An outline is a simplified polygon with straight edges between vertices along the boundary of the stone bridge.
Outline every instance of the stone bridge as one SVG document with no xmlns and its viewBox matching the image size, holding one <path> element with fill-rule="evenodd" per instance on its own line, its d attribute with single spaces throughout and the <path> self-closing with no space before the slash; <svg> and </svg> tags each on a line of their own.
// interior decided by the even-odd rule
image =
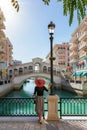
<svg viewBox="0 0 87 130">
<path fill-rule="evenodd" d="M 10 66 L 8 69 L 8 75 L 10 79 L 12 78 L 15 85 L 18 86 L 18 85 L 23 83 L 26 79 L 33 77 L 35 78 L 39 77 L 43 77 L 49 79 L 50 79 L 50 72 L 51 68 L 49 63 L 44 62 L 43 59 L 39 58 L 35 58 L 31 60 L 33 61 L 28 63 L 18 65 L 16 66 Z M 61 77 L 64 77 L 64 73 L 63 75 L 64 70 L 62 70 L 56 65 L 54 65 L 53 68 L 53 76 L 54 82 L 56 85 L 60 85 L 61 83 Z"/>
<path fill-rule="evenodd" d="M 35 78 L 45 78 L 50 80 L 50 74 L 48 73 L 38 72 L 34 72 L 32 73 L 26 74 L 14 77 L 13 83 L 14 81 L 14 86 L 18 88 L 19 87 L 20 89 L 20 87 L 26 79 Z M 61 79 L 60 74 L 55 75 L 53 76 L 54 78 L 55 87 L 59 86 L 60 88 L 61 84 Z"/>
</svg>

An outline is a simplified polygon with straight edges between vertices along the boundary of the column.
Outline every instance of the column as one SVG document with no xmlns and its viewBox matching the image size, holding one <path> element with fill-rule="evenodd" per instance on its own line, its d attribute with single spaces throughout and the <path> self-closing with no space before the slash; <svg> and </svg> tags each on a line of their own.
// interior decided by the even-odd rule
<svg viewBox="0 0 87 130">
<path fill-rule="evenodd" d="M 48 111 L 47 120 L 50 121 L 58 121 L 59 120 L 58 113 L 58 98 L 60 98 L 56 95 L 49 95 L 47 96 L 48 104 Z"/>
</svg>

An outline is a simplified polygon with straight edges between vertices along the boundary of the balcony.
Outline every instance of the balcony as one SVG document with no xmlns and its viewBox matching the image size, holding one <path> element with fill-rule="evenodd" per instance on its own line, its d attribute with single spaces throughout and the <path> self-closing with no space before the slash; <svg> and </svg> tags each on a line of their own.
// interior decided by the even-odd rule
<svg viewBox="0 0 87 130">
<path fill-rule="evenodd" d="M 73 36 L 71 40 L 69 41 L 72 43 L 76 43 L 77 41 L 77 36 Z"/>
<path fill-rule="evenodd" d="M 79 50 L 87 51 L 87 42 L 82 42 L 84 43 L 80 43 Z"/>
<path fill-rule="evenodd" d="M 82 41 L 80 40 L 85 41 L 87 40 L 87 32 L 83 32 L 85 33 L 81 34 L 80 38 L 79 36 L 79 41 Z"/>
<path fill-rule="evenodd" d="M 0 63 L 3 63 L 4 61 L 4 59 L 2 58 L 0 58 Z"/>
<path fill-rule="evenodd" d="M 2 31 L 0 31 L 0 37 L 5 37 L 5 33 Z"/>
<path fill-rule="evenodd" d="M 76 58 L 74 58 L 70 60 L 70 63 L 73 63 L 78 61 L 78 59 Z"/>
<path fill-rule="evenodd" d="M 5 29 L 5 25 L 1 22 L 0 23 L 0 29 Z"/>
<path fill-rule="evenodd" d="M 0 39 L 0 45 L 4 45 L 4 40 Z"/>
<path fill-rule="evenodd" d="M 79 58 L 82 58 L 87 56 L 87 55 L 84 51 L 84 53 L 79 53 Z"/>
<path fill-rule="evenodd" d="M 75 50 L 79 47 L 78 46 L 77 44 L 73 44 L 70 46 L 70 50 Z"/>
<path fill-rule="evenodd" d="M 73 51 L 73 52 L 70 53 L 70 57 L 74 57 L 78 58 L 78 52 Z"/>
<path fill-rule="evenodd" d="M 0 54 L 3 53 L 4 53 L 3 47 L 2 49 L 0 46 Z"/>
<path fill-rule="evenodd" d="M 70 57 L 72 57 L 73 53 L 74 52 L 70 52 Z"/>
</svg>

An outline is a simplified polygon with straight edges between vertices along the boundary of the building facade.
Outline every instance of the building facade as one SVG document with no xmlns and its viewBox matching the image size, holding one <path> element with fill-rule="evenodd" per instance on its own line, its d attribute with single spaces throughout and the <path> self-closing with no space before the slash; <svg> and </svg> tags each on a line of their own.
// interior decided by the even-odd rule
<svg viewBox="0 0 87 130">
<path fill-rule="evenodd" d="M 73 69 L 73 73 L 72 75 L 75 79 L 80 80 L 78 79 L 86 80 L 87 76 L 87 15 L 76 29 L 72 35 L 72 37 L 70 41 L 70 63 Z"/>
<path fill-rule="evenodd" d="M 53 57 L 55 57 L 55 60 L 53 62 L 54 65 L 58 65 L 60 68 L 64 68 L 65 70 L 66 71 L 69 66 L 69 44 L 67 43 L 63 43 L 59 44 L 56 44 L 53 48 Z M 50 59 L 50 52 L 46 57 L 46 62 L 50 62 L 49 57 Z"/>
<path fill-rule="evenodd" d="M 4 31 L 3 31 L 5 28 L 4 22 L 5 20 L 3 13 L 0 8 L 0 79 L 5 78 L 6 78 L 7 68 L 11 63 L 12 65 L 12 49 L 13 49 L 12 45 L 10 41 L 5 35 Z"/>
</svg>

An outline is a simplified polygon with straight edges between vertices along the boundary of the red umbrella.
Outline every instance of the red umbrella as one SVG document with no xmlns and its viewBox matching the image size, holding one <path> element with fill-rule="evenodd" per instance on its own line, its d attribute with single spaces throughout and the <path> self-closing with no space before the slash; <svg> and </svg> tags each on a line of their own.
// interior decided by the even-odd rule
<svg viewBox="0 0 87 130">
<path fill-rule="evenodd" d="M 37 79 L 36 78 L 35 83 L 38 87 L 43 87 L 45 83 L 45 80 L 41 79 Z"/>
</svg>

